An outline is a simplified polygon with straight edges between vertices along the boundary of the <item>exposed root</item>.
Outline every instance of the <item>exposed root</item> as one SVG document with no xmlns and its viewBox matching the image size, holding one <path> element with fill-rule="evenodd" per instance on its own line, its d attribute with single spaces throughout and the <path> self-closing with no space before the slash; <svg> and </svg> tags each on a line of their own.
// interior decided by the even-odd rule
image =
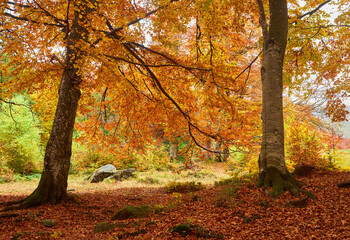
<svg viewBox="0 0 350 240">
<path fill-rule="evenodd" d="M 263 187 L 265 193 L 269 194 L 275 197 L 282 194 L 287 191 L 289 191 L 294 197 L 298 197 L 300 196 L 301 188 L 302 184 L 295 179 L 290 173 L 284 174 L 283 174 L 276 168 L 272 167 L 268 167 L 267 169 L 260 174 L 259 178 L 258 187 Z M 272 188 L 272 191 L 269 191 L 270 188 Z"/>
<path fill-rule="evenodd" d="M 37 193 L 37 190 L 35 190 L 32 194 L 25 198 L 20 200 L 6 203 L 6 205 L 8 206 L 1 210 L 2 212 L 7 211 L 9 211 L 23 209 L 34 207 L 44 203 L 43 199 L 41 199 Z"/>
</svg>

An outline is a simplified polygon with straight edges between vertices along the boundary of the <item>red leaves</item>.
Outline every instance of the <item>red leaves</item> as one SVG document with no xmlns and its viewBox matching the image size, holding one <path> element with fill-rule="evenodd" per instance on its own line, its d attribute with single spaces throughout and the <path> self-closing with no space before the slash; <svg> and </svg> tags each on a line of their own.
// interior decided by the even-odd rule
<svg viewBox="0 0 350 240">
<path fill-rule="evenodd" d="M 28 235 L 24 234 L 21 239 L 42 239 L 55 233 L 61 233 L 61 239 L 111 239 L 121 236 L 125 239 L 184 239 L 173 235 L 169 230 L 179 224 L 199 225 L 211 232 L 222 234 L 224 239 L 282 239 L 345 239 L 350 237 L 349 218 L 350 201 L 347 189 L 340 189 L 336 187 L 337 183 L 350 178 L 350 173 L 344 172 L 328 172 L 318 171 L 309 178 L 300 178 L 317 197 L 318 201 L 309 200 L 305 208 L 295 208 L 288 205 L 289 200 L 294 200 L 288 192 L 277 199 L 265 196 L 261 189 L 256 188 L 251 183 L 241 186 L 234 195 L 229 197 L 228 205 L 217 206 L 219 195 L 229 186 L 221 186 L 207 189 L 196 192 L 199 200 L 194 201 L 193 194 L 189 193 L 181 193 L 181 203 L 158 214 L 151 214 L 147 217 L 112 222 L 118 226 L 112 231 L 94 234 L 93 230 L 96 223 L 108 221 L 114 213 L 126 205 L 155 204 L 166 206 L 175 197 L 158 188 L 125 188 L 102 192 L 94 191 L 90 193 L 78 192 L 79 200 L 82 204 L 70 202 L 54 206 L 47 204 L 34 209 L 15 211 L 22 219 L 19 223 L 16 216 L 0 220 L 0 239 L 9 239 L 17 232 L 28 232 Z M 54 219 L 58 224 L 48 230 L 39 224 L 41 219 Z M 1 196 L 1 201 L 9 200 L 11 196 Z M 39 232 L 49 232 L 48 235 L 42 236 L 38 235 Z M 269 203 L 266 207 L 261 205 L 262 200 Z M 189 235 L 187 239 L 198 239 L 193 236 Z M 5 188 L 9 185 L 3 184 L 1 188 Z"/>
</svg>

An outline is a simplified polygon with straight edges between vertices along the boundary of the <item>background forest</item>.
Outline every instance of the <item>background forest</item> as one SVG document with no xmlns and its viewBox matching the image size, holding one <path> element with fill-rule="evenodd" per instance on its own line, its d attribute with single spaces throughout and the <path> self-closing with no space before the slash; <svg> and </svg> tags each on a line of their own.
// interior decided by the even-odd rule
<svg viewBox="0 0 350 240">
<path fill-rule="evenodd" d="M 193 145 L 188 139 L 180 136 L 170 141 L 165 138 L 159 132 L 159 137 L 155 137 L 153 143 L 139 148 L 128 147 L 125 151 L 129 151 L 127 155 L 120 153 L 116 154 L 114 150 L 104 149 L 99 144 L 80 137 L 82 131 L 75 131 L 74 136 L 73 151 L 70 174 L 76 174 L 82 177 L 92 172 L 97 168 L 106 164 L 112 164 L 119 169 L 134 168 L 140 172 L 152 170 L 163 171 L 175 171 L 190 163 L 209 165 L 216 162 L 224 162 L 228 171 L 236 175 L 257 174 L 257 160 L 259 152 L 259 144 L 258 140 L 251 146 L 242 151 L 230 145 L 229 152 L 221 154 L 211 153 Z M 51 122 L 46 120 L 44 115 L 41 111 L 50 111 L 49 107 L 45 106 L 40 109 L 33 95 L 23 94 L 17 94 L 9 101 L 1 103 L 0 133 L 1 137 L 1 174 L 0 181 L 4 182 L 28 180 L 40 177 L 43 161 L 43 156 L 50 129 Z M 341 138 L 341 132 L 330 126 L 328 122 L 324 122 L 311 114 L 307 114 L 297 109 L 301 107 L 289 102 L 286 120 L 286 155 L 288 168 L 292 171 L 296 165 L 303 164 L 334 169 L 339 167 L 349 169 L 349 162 L 347 152 L 346 138 Z M 213 141 L 210 146 L 214 149 L 219 150 L 220 145 Z M 88 117 L 83 116 L 81 122 Z"/>
</svg>

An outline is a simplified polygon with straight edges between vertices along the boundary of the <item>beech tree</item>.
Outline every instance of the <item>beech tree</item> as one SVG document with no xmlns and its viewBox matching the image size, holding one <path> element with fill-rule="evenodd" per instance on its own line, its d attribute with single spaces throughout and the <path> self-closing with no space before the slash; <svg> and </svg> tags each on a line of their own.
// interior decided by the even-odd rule
<svg viewBox="0 0 350 240">
<path fill-rule="evenodd" d="M 262 83 L 263 105 L 262 115 L 263 129 L 261 152 L 259 158 L 260 186 L 262 186 L 266 189 L 272 186 L 275 192 L 280 193 L 289 189 L 292 193 L 297 194 L 300 185 L 295 180 L 289 172 L 285 164 L 284 153 L 284 133 L 283 110 L 283 67 L 285 51 L 287 43 L 288 25 L 288 12 L 286 0 L 269 0 L 270 21 L 268 25 L 265 15 L 265 9 L 262 1 L 258 0 L 260 16 L 260 20 L 263 36 L 263 52 L 261 72 Z"/>
<path fill-rule="evenodd" d="M 284 61 L 287 43 L 288 30 L 289 26 L 288 21 L 289 18 L 286 0 L 270 0 L 268 5 L 269 19 L 268 24 L 265 14 L 264 4 L 262 0 L 257 0 L 259 7 L 260 21 L 263 37 L 263 53 L 261 71 L 263 103 L 262 116 L 263 129 L 261 150 L 259 158 L 259 185 L 266 190 L 271 186 L 274 192 L 278 194 L 288 190 L 294 195 L 299 195 L 300 187 L 300 183 L 289 173 L 285 163 L 284 144 L 283 98 L 284 82 L 283 74 L 288 73 L 283 71 Z M 322 61 L 320 56 L 316 56 L 316 64 L 312 64 L 313 74 L 318 74 L 323 75 L 314 77 L 315 81 L 315 85 L 321 84 L 322 78 L 333 81 L 332 85 L 329 89 L 331 94 L 325 93 L 327 105 L 325 113 L 334 121 L 343 121 L 347 113 L 345 106 L 341 99 L 345 96 L 346 88 L 342 88 L 343 92 L 339 91 L 339 86 L 343 84 L 338 75 L 342 70 L 338 68 L 332 70 L 332 74 L 325 75 Z M 315 42 L 320 41 L 325 48 L 329 50 L 326 55 L 321 49 L 320 54 L 326 59 L 335 57 L 328 48 L 322 37 L 318 40 L 312 39 L 318 37 L 319 32 L 312 32 L 312 37 L 306 38 L 308 43 L 297 49 L 294 44 L 298 41 L 299 36 L 295 36 L 297 40 L 293 40 L 292 49 L 289 49 L 289 53 L 294 51 L 294 55 L 304 54 L 303 49 Z M 332 0 L 318 2 L 313 4 L 315 8 L 305 13 L 297 15 L 291 22 L 294 35 L 296 26 L 302 18 L 313 15 Z M 326 29 L 330 27 L 344 27 L 347 25 L 335 25 L 324 23 L 318 19 L 319 31 L 323 28 Z M 303 75 L 312 79 L 307 68 L 308 64 L 304 64 L 304 72 L 295 73 L 297 78 Z M 287 63 L 290 72 L 290 65 L 294 63 L 298 69 L 298 60 Z M 311 26 L 299 28 L 309 29 L 318 28 L 312 26 L 312 21 L 308 21 Z M 347 73 L 347 68 L 345 63 L 343 75 Z M 330 63 L 326 60 L 327 68 L 328 73 Z M 309 82 L 308 87 L 311 87 L 310 80 L 304 79 Z M 289 86 L 293 88 L 290 79 Z M 311 61 L 308 57 L 306 61 Z M 309 89 L 309 93 L 314 91 Z M 336 88 L 337 90 L 330 90 Z"/>
<path fill-rule="evenodd" d="M 49 139 L 46 147 L 43 172 L 38 186 L 31 195 L 17 203 L 20 203 L 19 207 L 29 207 L 41 204 L 47 202 L 56 203 L 66 198 L 67 192 L 67 182 L 70 163 L 73 130 L 79 101 L 81 93 L 78 87 L 81 81 L 81 75 L 79 67 L 77 63 L 83 61 L 84 57 L 82 52 L 79 48 L 79 42 L 86 40 L 89 36 L 84 26 L 88 23 L 87 15 L 95 8 L 96 1 L 92 0 L 90 1 L 78 1 L 73 3 L 74 14 L 74 18 L 70 27 L 66 26 L 65 32 L 66 42 L 64 67 L 58 92 L 58 101 L 54 121 Z M 11 18 L 24 21 L 35 21 L 25 17 L 20 17 L 12 14 L 17 7 L 22 8 L 31 8 L 32 6 L 19 3 L 8 2 L 2 6 L 5 10 L 3 14 Z M 52 15 L 39 4 L 37 2 L 35 7 L 31 10 L 37 10 L 51 18 L 57 22 L 59 28 L 62 21 Z M 44 25 L 56 25 L 53 23 L 43 22 Z"/>
<path fill-rule="evenodd" d="M 184 12 L 181 19 L 174 16 L 184 7 L 175 0 L 145 3 L 135 6 L 133 2 L 121 1 L 119 5 L 114 2 L 80 1 L 18 1 L 1 1 L 1 36 L 3 43 L 3 51 L 11 56 L 11 61 L 3 65 L 4 73 L 11 76 L 11 80 L 2 84 L 1 89 L 6 91 L 8 98 L 15 91 L 39 92 L 55 97 L 54 90 L 59 84 L 57 108 L 44 159 L 44 168 L 39 185 L 30 196 L 19 202 L 18 207 L 29 207 L 47 202 L 58 203 L 67 196 L 67 180 L 70 161 L 73 130 L 79 102 L 83 111 L 88 112 L 90 105 L 97 103 L 94 94 L 105 88 L 99 108 L 104 109 L 106 104 L 114 102 L 117 108 L 110 108 L 113 121 L 106 119 L 103 129 L 105 133 L 115 129 L 113 142 L 122 148 L 128 142 L 142 146 L 142 142 L 151 138 L 152 134 L 143 134 L 154 127 L 150 122 L 162 122 L 162 116 L 167 115 L 171 117 L 163 122 L 171 122 L 172 128 L 187 129 L 194 142 L 199 135 L 216 139 L 220 136 L 214 131 L 215 127 L 205 133 L 199 126 L 199 117 L 207 115 L 208 110 L 203 108 L 202 113 L 198 113 L 198 104 L 203 102 L 209 107 L 224 101 L 217 99 L 209 99 L 221 89 L 243 93 L 238 84 L 244 85 L 247 81 L 243 78 L 231 83 L 225 83 L 225 78 L 231 79 L 230 75 L 225 73 L 233 70 L 239 72 L 239 68 L 234 65 L 227 67 L 225 59 L 218 58 L 218 72 L 209 71 L 207 67 L 214 63 L 214 56 L 206 54 L 203 63 L 195 57 L 176 57 L 176 48 L 170 51 L 168 45 L 163 49 L 156 45 L 148 47 L 140 43 L 144 40 L 142 33 L 144 27 L 139 21 L 159 12 L 153 20 L 154 40 L 161 44 L 169 42 L 168 37 L 163 31 L 174 34 L 181 33 L 194 17 L 192 11 Z M 224 99 L 230 103 L 226 107 L 233 117 L 225 123 L 236 124 L 239 128 L 232 128 L 232 136 L 245 135 L 245 142 L 250 142 L 248 134 L 255 134 L 256 128 L 240 132 L 242 128 L 250 125 L 241 122 L 255 120 L 242 118 L 244 112 L 251 104 L 242 97 L 238 98 Z M 198 10 L 208 9 L 207 2 L 196 5 L 189 1 L 189 5 Z M 204 40 L 202 50 L 210 54 L 212 44 Z M 211 111 L 210 121 L 220 110 L 218 106 Z M 83 100 L 79 101 L 81 94 L 80 88 L 87 92 Z M 209 75 L 215 81 L 205 84 L 205 80 Z M 202 82 L 203 86 L 196 92 L 192 89 Z M 107 100 L 107 90 L 112 92 L 111 98 Z M 96 125 L 96 119 L 92 117 L 91 126 Z M 238 106 L 233 106 L 231 101 L 239 101 Z M 170 19 L 165 28 L 163 25 L 166 18 Z M 97 120 L 103 122 L 99 111 Z M 201 16 L 202 21 L 207 21 L 206 16 Z M 166 54 L 161 52 L 165 49 L 169 50 Z M 103 141 L 106 136 L 100 135 Z M 206 39 L 212 38 L 207 34 Z M 239 22 L 239 16 L 235 20 Z"/>
</svg>

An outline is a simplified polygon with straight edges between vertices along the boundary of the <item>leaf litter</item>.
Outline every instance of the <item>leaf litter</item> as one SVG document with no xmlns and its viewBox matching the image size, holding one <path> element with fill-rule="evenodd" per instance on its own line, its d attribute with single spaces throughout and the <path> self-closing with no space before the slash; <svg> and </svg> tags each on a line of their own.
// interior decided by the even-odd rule
<svg viewBox="0 0 350 240">
<path fill-rule="evenodd" d="M 0 239 L 127 239 L 350 239 L 350 188 L 337 188 L 339 182 L 350 179 L 350 172 L 344 172 L 319 170 L 307 177 L 297 178 L 306 184 L 304 188 L 314 193 L 318 200 L 314 201 L 309 198 L 306 205 L 301 207 L 293 207 L 289 202 L 296 199 L 287 193 L 277 198 L 267 196 L 252 182 L 243 183 L 233 191 L 228 191 L 232 186 L 228 185 L 209 187 L 195 192 L 181 193 L 168 193 L 164 187 L 108 189 L 82 192 L 74 191 L 74 198 L 57 205 L 46 204 L 33 208 L 1 213 L 0 218 Z M 154 210 L 143 216 L 121 220 L 111 221 L 112 216 L 121 209 L 127 206 L 147 206 Z M 201 229 L 199 234 L 192 231 L 185 236 L 172 230 L 181 223 Z M 4 202 L 19 200 L 25 196 L 1 194 L 0 198 L 1 206 L 5 206 Z M 94 232 L 95 225 L 105 222 L 109 224 L 108 231 Z M 55 225 L 48 227 L 42 226 L 41 221 L 51 219 L 55 221 Z M 2 184 L 0 188 L 6 188 L 6 184 Z"/>
</svg>

